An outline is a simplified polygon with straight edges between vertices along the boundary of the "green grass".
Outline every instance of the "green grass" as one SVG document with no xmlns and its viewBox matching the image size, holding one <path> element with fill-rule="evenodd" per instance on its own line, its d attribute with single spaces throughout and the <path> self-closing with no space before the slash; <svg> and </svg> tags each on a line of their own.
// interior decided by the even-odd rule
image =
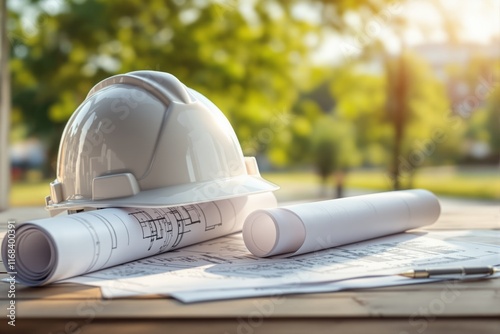
<svg viewBox="0 0 500 334">
<path fill-rule="evenodd" d="M 484 168 L 472 168 L 442 167 L 440 168 L 428 168 L 418 171 L 415 178 L 413 187 L 427 189 L 439 195 L 479 199 L 500 199 L 500 170 L 494 167 Z M 312 172 L 286 172 L 284 173 L 265 173 L 263 176 L 270 181 L 280 185 L 283 191 L 291 190 L 299 193 L 303 191 L 304 195 L 316 196 L 317 192 L 310 190 L 319 185 L 319 178 Z M 11 190 L 10 206 L 43 206 L 45 196 L 49 195 L 49 184 L 51 180 L 14 183 Z M 390 179 L 383 170 L 357 170 L 348 173 L 345 181 L 346 187 L 381 191 L 390 190 Z M 328 181 L 332 184 L 332 180 Z"/>
<path fill-rule="evenodd" d="M 10 196 L 10 206 L 45 206 L 45 197 L 50 194 L 49 183 L 53 180 L 40 180 L 42 181 L 21 182 L 17 182 L 12 184 Z"/>
<path fill-rule="evenodd" d="M 431 191 L 438 195 L 479 199 L 500 199 L 500 170 L 496 167 L 474 168 L 444 167 L 432 168 L 421 169 L 415 176 L 412 188 L 423 188 Z M 385 191 L 391 189 L 391 181 L 387 173 L 382 170 L 356 170 L 348 173 L 345 180 L 345 186 L 348 188 L 354 188 Z M 318 184 L 319 180 L 317 176 L 312 173 L 301 172 L 303 173 L 266 173 L 264 177 L 284 188 L 288 185 L 305 185 Z M 331 185 L 333 180 L 329 180 Z"/>
<path fill-rule="evenodd" d="M 500 171 L 498 168 L 495 170 L 489 170 L 485 169 L 480 172 L 476 170 L 458 170 L 454 172 L 446 173 L 431 172 L 422 173 L 416 177 L 415 186 L 428 189 L 436 193 L 441 195 L 465 197 L 481 199 L 500 199 Z"/>
</svg>

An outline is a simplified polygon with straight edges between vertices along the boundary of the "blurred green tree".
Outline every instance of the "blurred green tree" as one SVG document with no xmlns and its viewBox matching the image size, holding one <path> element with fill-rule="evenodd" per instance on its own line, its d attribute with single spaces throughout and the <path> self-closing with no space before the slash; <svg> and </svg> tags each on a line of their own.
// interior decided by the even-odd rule
<svg viewBox="0 0 500 334">
<path fill-rule="evenodd" d="M 391 127 L 385 122 L 386 104 L 386 79 L 380 74 L 375 74 L 359 69 L 356 64 L 349 67 L 343 67 L 337 71 L 330 86 L 331 93 L 336 103 L 334 111 L 335 115 L 340 119 L 353 125 L 355 130 L 356 145 L 362 158 L 357 165 L 372 166 L 382 166 L 388 161 L 389 155 L 387 151 L 387 147 L 390 143 L 390 139 Z"/>
<path fill-rule="evenodd" d="M 460 152 L 460 144 L 465 125 L 452 118 L 449 104 L 443 84 L 437 80 L 428 65 L 422 60 L 410 53 L 405 54 L 387 59 L 386 68 L 378 73 L 369 73 L 358 62 L 324 73 L 323 84 L 317 86 L 313 91 L 322 91 L 326 81 L 328 89 L 327 93 L 334 102 L 325 110 L 318 99 L 311 101 L 315 94 L 311 92 L 299 107 L 296 116 L 313 115 L 313 127 L 306 131 L 304 136 L 295 135 L 293 149 L 301 151 L 304 156 L 310 156 L 324 183 L 333 172 L 337 190 L 341 188 L 342 177 L 350 168 L 358 166 L 376 166 L 393 167 L 392 173 L 388 174 L 388 182 L 396 189 L 412 187 L 415 173 L 419 167 L 454 162 Z M 300 145 L 302 139 L 307 136 L 311 137 L 311 149 Z M 404 73 L 399 72 L 402 64 Z M 351 155 L 351 159 L 347 159 L 345 155 Z"/>
<path fill-rule="evenodd" d="M 343 197 L 344 179 L 348 169 L 359 165 L 362 161 L 362 157 L 356 144 L 356 130 L 353 123 L 330 115 L 323 115 L 316 120 L 313 127 L 313 133 L 311 139 L 312 151 L 314 158 L 314 163 L 318 173 L 322 179 L 323 189 L 325 189 L 328 179 L 333 173 L 334 179 L 335 196 L 338 198 Z"/>
<path fill-rule="evenodd" d="M 291 125 L 292 139 L 287 152 L 292 162 L 298 163 L 303 162 L 312 163 L 320 176 L 324 188 L 332 175 L 336 196 L 341 198 L 343 191 L 343 182 L 347 173 L 351 168 L 363 165 L 368 166 L 380 166 L 388 159 L 386 147 L 390 142 L 390 126 L 384 123 L 385 101 L 385 79 L 380 75 L 366 73 L 353 64 L 328 70 L 318 68 L 315 72 L 316 83 L 310 90 L 302 95 L 294 107 Z"/>
<path fill-rule="evenodd" d="M 397 57 L 387 59 L 387 117 L 386 121 L 392 124 L 391 163 L 389 178 L 394 189 L 412 188 L 414 174 L 419 167 L 440 163 L 453 161 L 461 149 L 459 143 L 464 131 L 464 124 L 457 122 L 451 118 L 451 110 L 444 86 L 434 75 L 428 64 L 409 52 L 405 52 Z"/>
<path fill-rule="evenodd" d="M 500 87 L 499 83 L 500 77 L 500 61 L 492 55 L 477 53 L 472 56 L 465 67 L 460 67 L 456 66 L 449 69 L 451 80 L 456 83 L 461 85 L 465 85 L 467 93 L 465 96 L 461 96 L 454 105 L 454 113 L 467 125 L 467 129 L 464 140 L 470 145 L 473 144 L 485 145 L 489 148 L 490 152 L 483 152 L 482 157 L 485 161 L 499 161 L 500 157 Z"/>
</svg>

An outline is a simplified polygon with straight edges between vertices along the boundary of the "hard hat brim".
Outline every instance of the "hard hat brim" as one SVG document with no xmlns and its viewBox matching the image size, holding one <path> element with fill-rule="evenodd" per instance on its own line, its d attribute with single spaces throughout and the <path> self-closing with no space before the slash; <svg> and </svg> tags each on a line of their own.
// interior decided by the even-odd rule
<svg viewBox="0 0 500 334">
<path fill-rule="evenodd" d="M 279 186 L 265 180 L 261 177 L 256 175 L 245 175 L 212 181 L 196 183 L 175 185 L 163 188 L 142 191 L 137 194 L 132 196 L 110 199 L 101 200 L 79 199 L 66 200 L 56 204 L 50 204 L 46 206 L 46 210 L 76 210 L 86 208 L 129 207 L 143 208 L 180 206 L 212 201 L 228 199 L 253 194 L 278 190 Z"/>
</svg>

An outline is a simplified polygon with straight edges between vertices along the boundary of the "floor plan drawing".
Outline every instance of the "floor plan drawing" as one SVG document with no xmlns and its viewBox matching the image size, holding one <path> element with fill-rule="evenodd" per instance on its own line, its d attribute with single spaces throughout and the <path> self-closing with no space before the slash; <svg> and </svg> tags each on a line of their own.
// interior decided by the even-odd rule
<svg viewBox="0 0 500 334">
<path fill-rule="evenodd" d="M 194 228 L 203 228 L 205 232 L 213 230 L 218 226 L 222 226 L 222 214 L 216 202 L 205 203 L 205 208 L 202 209 L 199 205 L 189 205 L 176 207 L 166 208 L 138 209 L 129 213 L 129 216 L 134 218 L 140 225 L 142 233 L 142 238 L 150 241 L 148 250 L 151 250 L 156 242 L 162 243 L 157 253 L 162 253 L 168 249 L 178 247 L 186 233 L 192 232 Z M 194 226 L 199 225 L 199 227 Z"/>
<path fill-rule="evenodd" d="M 191 232 L 190 226 L 194 224 L 200 224 L 201 222 L 200 214 L 199 213 L 194 205 L 187 205 L 189 206 L 176 207 L 165 209 L 167 211 L 166 215 L 169 214 L 173 216 L 176 222 L 178 229 L 177 235 L 172 247 L 177 247 L 180 243 L 185 233 Z"/>
<path fill-rule="evenodd" d="M 161 211 L 157 209 L 153 209 L 148 211 L 144 210 L 138 210 L 137 212 L 133 212 L 128 215 L 135 218 L 141 227 L 143 239 L 150 239 L 149 250 L 152 248 L 154 243 L 158 241 L 163 242 L 159 252 L 168 249 L 169 244 L 173 237 L 173 225 L 171 220 Z"/>
</svg>

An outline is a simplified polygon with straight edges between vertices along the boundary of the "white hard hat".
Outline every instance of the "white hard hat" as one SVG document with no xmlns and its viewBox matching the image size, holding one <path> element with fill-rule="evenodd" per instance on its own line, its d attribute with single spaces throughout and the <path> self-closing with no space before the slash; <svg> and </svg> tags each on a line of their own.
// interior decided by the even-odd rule
<svg viewBox="0 0 500 334">
<path fill-rule="evenodd" d="M 51 211 L 76 210 L 87 208 L 116 207 L 148 207 L 175 206 L 231 198 L 255 193 L 277 190 L 277 186 L 261 178 L 254 158 L 244 158 L 237 138 L 228 120 L 216 106 L 201 94 L 187 87 L 171 74 L 154 71 L 137 71 L 111 77 L 102 81 L 92 88 L 85 100 L 69 119 L 62 136 L 57 163 L 57 179 L 50 184 L 52 194 L 46 198 L 47 209 Z"/>
</svg>

